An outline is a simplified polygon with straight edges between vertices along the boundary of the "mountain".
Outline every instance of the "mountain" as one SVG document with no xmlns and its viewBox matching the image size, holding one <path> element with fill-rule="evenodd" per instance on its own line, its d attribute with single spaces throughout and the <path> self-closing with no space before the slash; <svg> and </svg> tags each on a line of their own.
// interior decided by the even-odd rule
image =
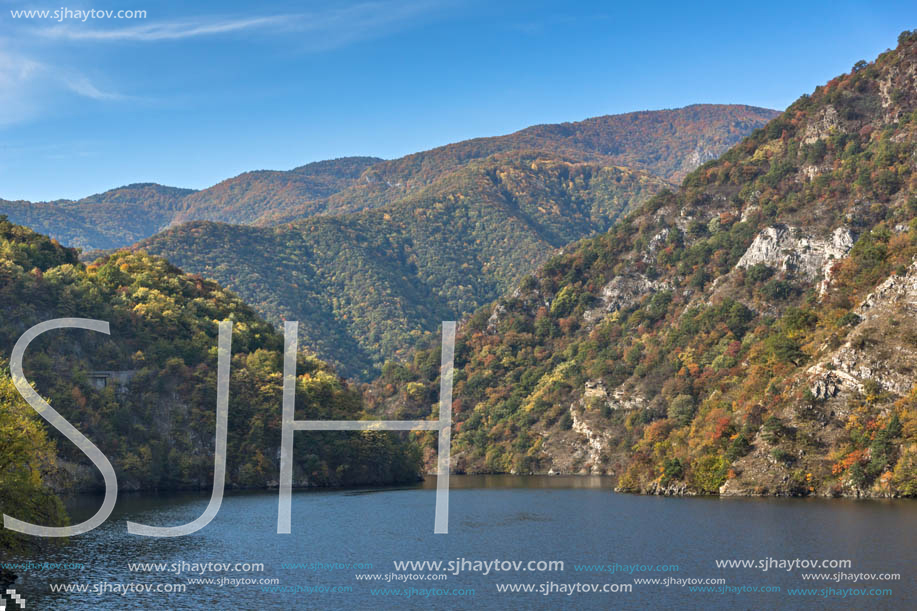
<svg viewBox="0 0 917 611">
<path fill-rule="evenodd" d="M 542 150 L 608 165 L 625 166 L 650 172 L 668 181 L 678 181 L 702 163 L 717 157 L 752 131 L 777 115 L 778 111 L 742 105 L 696 104 L 677 109 L 636 112 L 592 118 L 583 121 L 533 126 L 508 135 L 468 140 L 377 164 L 370 171 L 377 181 L 395 184 L 427 184 L 444 172 L 460 166 L 470 160 L 514 150 Z"/>
<path fill-rule="evenodd" d="M 679 190 L 658 194 L 604 235 L 582 241 L 552 259 L 493 304 L 479 310 L 462 324 L 455 348 L 453 466 L 459 472 L 569 472 L 614 474 L 620 490 L 659 494 L 917 496 L 917 226 L 917 32 L 903 32 L 898 47 L 804 95 L 781 115 L 721 156 L 688 175 Z M 427 417 L 438 393 L 438 348 L 419 350 L 409 364 L 387 364 L 382 377 L 365 391 L 374 409 L 400 417 Z"/>
<path fill-rule="evenodd" d="M 80 200 L 36 203 L 0 201 L 0 214 L 52 237 L 66 245 L 94 251 L 128 246 L 171 225 L 198 220 L 265 226 L 277 225 L 315 215 L 351 212 L 384 206 L 420 190 L 470 162 L 510 151 L 542 150 L 570 159 L 647 171 L 669 181 L 680 179 L 688 171 L 717 155 L 774 116 L 776 111 L 740 105 L 695 105 L 679 109 L 606 116 L 575 123 L 534 126 L 509 135 L 468 140 L 389 161 L 371 157 L 350 157 L 313 163 L 288 171 L 251 171 L 198 192 L 149 184 L 132 185 Z"/>
<path fill-rule="evenodd" d="M 87 250 L 105 250 L 128 246 L 174 224 L 193 219 L 213 219 L 228 222 L 251 223 L 265 213 L 300 205 L 303 216 L 332 210 L 320 203 L 322 199 L 356 181 L 365 169 L 381 159 L 368 157 L 352 157 L 313 163 L 286 172 L 266 171 L 248 172 L 202 191 L 183 189 L 147 183 L 130 185 L 75 201 L 64 200 L 38 203 L 0 200 L 0 212 L 12 221 L 49 235 L 63 244 Z"/>
<path fill-rule="evenodd" d="M 158 257 L 122 251 L 85 266 L 77 260 L 78 253 L 0 216 L 0 354 L 7 356 L 22 333 L 37 323 L 64 317 L 90 318 L 110 322 L 111 335 L 78 330 L 53 331 L 37 338 L 27 352 L 24 367 L 27 379 L 71 423 L 97 445 L 112 462 L 122 490 L 208 488 L 212 477 L 216 391 L 217 321 L 233 319 L 227 466 L 227 485 L 235 487 L 262 487 L 277 481 L 281 423 L 283 336 L 235 296 L 215 283 L 185 273 Z M 14 388 L 6 373 L 0 377 L 0 509 L 21 518 L 25 514 L 48 517 L 56 507 L 52 501 L 38 503 L 48 491 L 42 480 L 64 489 L 89 489 L 99 486 L 100 476 L 74 445 L 48 430 Z M 331 433 L 296 439 L 294 483 L 299 486 L 378 484 L 417 479 L 416 461 L 407 445 L 386 433 Z M 361 397 L 325 364 L 303 354 L 299 355 L 296 399 L 300 418 L 353 419 L 362 416 Z M 11 545 L 7 539 L 0 539 L 0 550 Z"/>
<path fill-rule="evenodd" d="M 608 166 L 623 166 L 648 172 L 668 181 L 676 181 L 705 161 L 715 158 L 752 131 L 777 115 L 777 111 L 749 106 L 701 104 L 672 110 L 646 111 L 598 117 L 579 122 L 533 126 L 508 135 L 467 140 L 373 165 L 351 186 L 329 196 L 325 207 L 340 212 L 351 212 L 382 206 L 426 187 L 445 175 L 472 161 L 503 153 L 523 151 L 540 151 L 570 159 Z M 262 217 L 256 224 L 275 224 L 302 218 L 315 204 L 279 209 Z"/>
<path fill-rule="evenodd" d="M 0 214 L 6 215 L 11 221 L 27 226 L 38 232 L 46 234 L 69 246 L 84 249 L 115 248 L 140 240 L 168 226 L 174 217 L 183 207 L 183 199 L 194 192 L 190 190 L 145 183 L 130 185 L 75 201 L 64 200 L 39 203 L 0 200 Z"/>
<path fill-rule="evenodd" d="M 405 355 L 415 340 L 441 323 L 490 301 L 561 246 L 583 236 L 606 230 L 622 212 L 666 187 L 667 183 L 644 172 L 572 161 L 536 153 L 513 153 L 477 160 L 385 207 L 347 215 L 313 217 L 291 224 L 269 228 L 197 222 L 175 227 L 138 244 L 137 249 L 163 256 L 186 269 L 220 281 L 239 294 L 276 324 L 285 319 L 299 320 L 304 343 L 349 376 L 370 378 L 386 359 Z"/>
<path fill-rule="evenodd" d="M 316 214 L 335 212 L 339 209 L 327 201 L 330 196 L 351 186 L 361 178 L 366 170 L 382 160 L 374 157 L 348 157 L 313 163 L 288 171 L 259 171 L 246 173 L 190 195 L 185 200 L 185 209 L 173 218 L 173 224 L 195 220 L 209 220 L 239 224 L 255 224 L 263 217 L 294 208 L 299 218 Z"/>
</svg>

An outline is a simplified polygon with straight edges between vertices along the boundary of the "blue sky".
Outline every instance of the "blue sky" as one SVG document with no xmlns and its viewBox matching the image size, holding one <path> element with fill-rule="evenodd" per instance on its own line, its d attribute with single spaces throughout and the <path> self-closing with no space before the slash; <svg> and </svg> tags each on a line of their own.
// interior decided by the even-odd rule
<svg viewBox="0 0 917 611">
<path fill-rule="evenodd" d="M 27 2 L 0 0 L 0 198 L 41 200 L 79 197 L 137 181 L 200 188 L 251 169 L 288 169 L 312 161 L 348 155 L 394 157 L 471 137 L 507 133 L 533 124 L 580 120 L 589 116 L 700 103 L 741 103 L 782 109 L 804 92 L 894 45 L 900 30 L 917 28 L 917 3 L 713 2 L 537 2 L 397 0 L 372 2 L 153 2 L 148 0 Z M 71 10 L 146 10 L 146 19 L 12 19 L 11 9 L 60 10 L 63 6 Z"/>
</svg>

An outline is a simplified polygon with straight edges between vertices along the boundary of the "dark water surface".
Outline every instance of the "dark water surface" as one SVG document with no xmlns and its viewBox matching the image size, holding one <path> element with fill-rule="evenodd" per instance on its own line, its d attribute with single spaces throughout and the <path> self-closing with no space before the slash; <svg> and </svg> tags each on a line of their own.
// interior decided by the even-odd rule
<svg viewBox="0 0 917 611">
<path fill-rule="evenodd" d="M 82 563 L 85 568 L 22 572 L 15 588 L 27 599 L 28 609 L 432 609 L 784 609 L 917 609 L 914 565 L 917 558 L 917 502 L 793 499 L 660 498 L 615 494 L 606 479 L 595 477 L 452 476 L 450 534 L 433 535 L 435 477 L 416 487 L 376 490 L 303 491 L 293 494 L 293 534 L 276 535 L 277 493 L 228 493 L 214 522 L 194 535 L 172 539 L 157 539 L 128 535 L 125 521 L 164 526 L 187 523 L 202 513 L 210 498 L 204 494 L 123 495 L 107 524 L 31 561 Z M 457 561 L 561 561 L 564 570 L 492 570 L 486 575 L 466 567 L 462 572 L 395 568 L 394 561 Z M 717 568 L 715 560 L 743 559 L 766 560 L 851 560 L 845 568 Z M 634 583 L 634 579 L 724 579 L 728 588 L 780 587 L 780 592 L 722 592 L 690 592 L 690 586 Z M 841 581 L 803 580 L 802 573 L 837 574 L 899 573 L 900 580 Z M 185 593 L 119 593 L 114 584 L 186 585 Z M 262 563 L 264 571 L 251 570 L 187 572 L 194 563 Z M 559 588 L 575 584 L 632 586 L 631 591 L 564 594 Z M 94 512 L 101 499 L 83 496 L 70 502 L 74 521 Z M 576 565 L 647 565 L 644 571 L 576 570 Z M 384 581 L 392 575 L 449 575 L 445 580 Z M 49 584 L 74 584 L 89 587 L 83 593 L 51 593 Z M 497 584 L 534 585 L 534 593 L 498 593 Z M 130 571 L 129 562 L 167 564 L 162 571 Z M 300 592 L 279 592 L 274 584 L 233 584 L 231 580 L 270 580 Z M 187 578 L 221 579 L 230 583 L 189 584 Z M 790 588 L 820 589 L 820 593 L 793 597 Z M 891 589 L 890 597 L 858 594 L 876 588 Z M 413 595 L 383 595 L 379 590 L 412 589 Z M 323 563 L 324 567 L 286 568 L 284 563 Z M 357 580 L 357 575 L 382 575 L 381 581 Z M 656 570 L 658 565 L 677 565 L 677 570 Z M 340 568 L 358 562 L 368 568 Z M 335 586 L 351 590 L 333 593 Z"/>
</svg>

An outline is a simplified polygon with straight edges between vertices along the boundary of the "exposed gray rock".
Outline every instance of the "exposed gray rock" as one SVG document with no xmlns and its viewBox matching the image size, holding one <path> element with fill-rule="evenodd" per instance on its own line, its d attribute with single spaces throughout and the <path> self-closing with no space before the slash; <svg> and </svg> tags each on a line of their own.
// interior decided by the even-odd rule
<svg viewBox="0 0 917 611">
<path fill-rule="evenodd" d="M 890 67 L 887 74 L 884 78 L 878 80 L 880 98 L 884 113 L 884 121 L 891 124 L 901 118 L 902 110 L 901 104 L 895 102 L 893 95 L 896 89 L 903 90 L 917 91 L 917 66 L 912 63 L 901 66 Z"/>
<path fill-rule="evenodd" d="M 813 281 L 820 281 L 820 292 L 824 293 L 830 280 L 830 269 L 835 260 L 845 257 L 854 244 L 854 235 L 848 228 L 838 227 L 828 239 L 811 236 L 796 228 L 783 225 L 775 225 L 760 232 L 738 262 L 736 267 L 745 268 L 758 264 L 764 264 Z"/>
<path fill-rule="evenodd" d="M 864 317 L 869 316 L 869 311 L 875 309 L 878 305 L 897 304 L 912 307 L 917 307 L 917 262 L 911 264 L 904 276 L 893 275 L 887 279 L 865 298 L 856 311 L 857 314 Z"/>
<path fill-rule="evenodd" d="M 917 318 L 917 261 L 909 267 L 905 276 L 893 275 L 867 296 L 854 312 L 861 317 L 860 323 L 848 336 L 846 342 L 810 368 L 807 373 L 812 380 L 819 380 L 829 376 L 836 384 L 838 394 L 852 389 L 864 393 L 866 380 L 871 380 L 877 383 L 885 390 L 900 396 L 907 395 L 916 381 L 908 364 L 917 361 L 917 348 L 912 339 L 917 333 L 914 322 Z"/>
<path fill-rule="evenodd" d="M 664 228 L 650 239 L 646 250 L 643 254 L 643 260 L 646 262 L 652 261 L 658 251 L 664 247 L 671 231 L 667 228 Z"/>
<path fill-rule="evenodd" d="M 841 386 L 841 382 L 837 375 L 831 371 L 827 373 L 816 377 L 813 381 L 810 390 L 816 399 L 827 399 L 837 396 Z"/>
<path fill-rule="evenodd" d="M 610 409 L 615 410 L 623 409 L 626 410 L 641 409 L 646 407 L 647 403 L 646 399 L 640 394 L 636 392 L 628 391 L 621 387 L 616 388 L 610 395 L 608 392 L 605 383 L 601 380 L 586 380 L 583 396 L 588 400 L 590 399 L 604 402 Z"/>
<path fill-rule="evenodd" d="M 818 115 L 814 120 L 807 125 L 804 135 L 804 142 L 807 144 L 812 144 L 820 139 L 828 137 L 833 131 L 842 129 L 839 123 L 837 110 L 831 105 L 827 105 Z"/>
<path fill-rule="evenodd" d="M 646 491 L 647 494 L 661 496 L 697 496 L 697 492 L 693 489 L 689 488 L 685 482 L 673 482 L 665 486 L 656 481 L 650 483 Z"/>
<path fill-rule="evenodd" d="M 665 290 L 669 288 L 668 283 L 652 280 L 641 274 L 633 273 L 616 276 L 603 288 L 601 296 L 602 305 L 584 313 L 584 319 L 588 322 L 596 321 L 613 312 L 633 306 L 645 296 L 660 290 Z"/>
<path fill-rule="evenodd" d="M 806 179 L 810 181 L 817 177 L 821 170 L 818 165 L 808 164 L 804 165 L 800 168 L 802 175 L 806 177 Z"/>
<path fill-rule="evenodd" d="M 755 213 L 760 210 L 760 206 L 752 204 L 745 207 L 742 212 L 740 222 L 747 222 L 751 217 Z"/>
<path fill-rule="evenodd" d="M 488 333 L 492 333 L 496 331 L 496 327 L 499 322 L 501 315 L 505 313 L 506 309 L 504 305 L 499 303 L 494 306 L 493 311 L 491 315 L 488 319 L 487 325 L 487 329 Z"/>
<path fill-rule="evenodd" d="M 687 158 L 684 164 L 684 169 L 691 171 L 699 167 L 708 161 L 716 159 L 718 155 L 714 151 L 709 148 L 698 145 Z"/>
<path fill-rule="evenodd" d="M 588 380 L 585 382 L 584 395 L 587 399 L 596 399 L 607 400 L 607 390 L 604 381 L 600 380 Z"/>
<path fill-rule="evenodd" d="M 570 406 L 570 413 L 573 421 L 572 430 L 576 433 L 582 436 L 585 440 L 585 444 L 581 446 L 585 453 L 585 462 L 587 471 L 593 473 L 601 473 L 601 456 L 606 449 L 609 443 L 610 433 L 596 429 L 589 425 L 579 412 L 582 410 L 581 403 L 579 402 Z"/>
</svg>

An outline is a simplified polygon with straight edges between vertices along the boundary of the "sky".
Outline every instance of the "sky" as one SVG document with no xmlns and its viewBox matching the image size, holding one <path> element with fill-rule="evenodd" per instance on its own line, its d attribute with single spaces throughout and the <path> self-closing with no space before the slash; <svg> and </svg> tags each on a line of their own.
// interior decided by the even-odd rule
<svg viewBox="0 0 917 611">
<path fill-rule="evenodd" d="M 201 189 L 248 170 L 292 168 L 313 161 L 351 155 L 391 158 L 473 137 L 504 134 L 535 124 L 582 120 L 594 116 L 699 103 L 738 103 L 781 109 L 862 59 L 870 60 L 895 44 L 901 30 L 917 28 L 917 2 L 565 2 L 470 0 L 385 0 L 365 2 L 155 2 L 148 0 L 27 2 L 0 0 L 0 198 L 37 200 L 75 199 L 137 181 Z M 87 17 L 76 11 L 146 11 L 144 18 Z M 13 16 L 19 10 L 61 11 L 63 19 Z"/>
</svg>

